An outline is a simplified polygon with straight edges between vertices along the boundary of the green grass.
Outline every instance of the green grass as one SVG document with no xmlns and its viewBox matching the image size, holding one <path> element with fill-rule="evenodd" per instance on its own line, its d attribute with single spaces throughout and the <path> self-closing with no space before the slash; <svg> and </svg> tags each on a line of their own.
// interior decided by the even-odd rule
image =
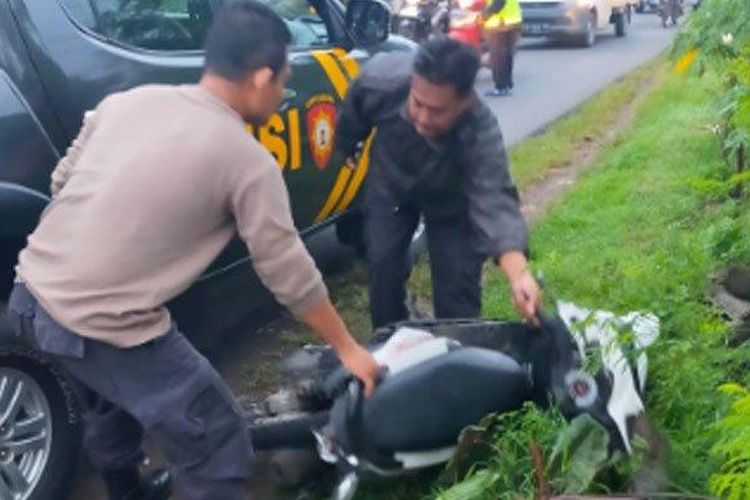
<svg viewBox="0 0 750 500">
<path fill-rule="evenodd" d="M 629 73 L 588 100 L 566 116 L 552 124 L 541 134 L 518 143 L 509 152 L 511 171 L 514 180 L 519 188 L 523 190 L 536 181 L 540 180 L 550 168 L 563 166 L 571 161 L 580 145 L 589 138 L 595 138 L 614 124 L 622 109 L 636 98 L 639 92 L 643 92 L 654 75 L 662 60 L 658 59 L 649 62 Z"/>
<path fill-rule="evenodd" d="M 572 160 L 580 144 L 592 137 L 596 137 L 613 125 L 625 105 L 631 102 L 647 81 L 653 78 L 657 72 L 663 72 L 663 61 L 658 60 L 649 63 L 631 73 L 582 105 L 579 109 L 554 124 L 543 134 L 520 143 L 509 151 L 514 180 L 522 189 L 543 177 L 548 169 L 564 165 Z M 439 490 L 436 481 L 438 475 L 435 471 L 389 483 L 365 485 L 357 496 L 357 500 L 400 500 L 424 498 L 435 498 Z M 504 281 L 496 271 L 491 269 L 484 293 L 485 315 L 492 317 L 515 317 L 515 312 L 511 309 Z M 409 284 L 410 293 L 416 295 L 422 303 L 430 300 L 430 274 L 426 259 L 422 259 L 413 271 Z M 534 237 L 533 246 L 541 256 L 543 252 Z"/>
<path fill-rule="evenodd" d="M 706 301 L 710 273 L 728 262 L 736 260 L 750 262 L 749 232 L 750 212 L 746 201 L 737 202 L 697 188 L 707 180 L 720 180 L 726 176 L 717 139 L 707 129 L 715 117 L 711 102 L 716 83 L 710 79 L 668 77 L 664 85 L 646 100 L 630 130 L 623 134 L 618 146 L 608 150 L 595 168 L 585 174 L 580 180 L 532 231 L 533 267 L 546 275 L 547 289 L 559 297 L 589 306 L 622 312 L 638 310 L 654 311 L 663 321 L 661 341 L 649 352 L 651 361 L 650 388 L 647 411 L 671 443 L 668 471 L 675 490 L 707 493 L 709 476 L 717 471 L 717 460 L 707 452 L 716 438 L 709 430 L 726 406 L 725 398 L 715 390 L 722 382 L 750 380 L 742 362 L 750 354 L 748 346 L 732 350 L 725 346 L 729 326 Z M 508 316 L 504 280 L 493 271 L 486 286 L 485 311 L 488 316 Z"/>
<path fill-rule="evenodd" d="M 711 101 L 718 84 L 715 80 L 666 76 L 659 88 L 643 102 L 633 124 L 550 210 L 547 216 L 532 229 L 532 266 L 545 274 L 548 294 L 588 306 L 623 313 L 632 310 L 652 311 L 662 319 L 662 337 L 649 351 L 650 371 L 647 413 L 669 442 L 667 469 L 671 483 L 667 488 L 675 492 L 709 494 L 709 479 L 720 470 L 721 458 L 709 452 L 718 439 L 716 423 L 726 412 L 729 400 L 716 389 L 725 382 L 750 383 L 748 368 L 750 345 L 732 349 L 725 346 L 731 331 L 727 322 L 706 300 L 711 274 L 730 262 L 750 262 L 750 209 L 746 200 L 736 201 L 710 186 L 720 185 L 730 174 L 722 164 L 718 139 L 708 130 L 716 115 Z M 358 499 L 435 497 L 431 476 L 385 487 L 370 487 Z M 497 271 L 490 271 L 485 287 L 484 312 L 489 318 L 514 316 L 508 302 L 505 281 Z M 417 270 L 416 284 L 426 287 L 425 265 Z"/>
</svg>

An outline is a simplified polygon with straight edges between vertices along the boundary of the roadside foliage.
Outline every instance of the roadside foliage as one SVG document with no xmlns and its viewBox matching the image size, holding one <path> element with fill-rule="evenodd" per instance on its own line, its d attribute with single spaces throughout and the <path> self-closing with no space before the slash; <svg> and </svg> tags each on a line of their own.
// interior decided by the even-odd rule
<svg viewBox="0 0 750 500">
<path fill-rule="evenodd" d="M 676 70 L 680 73 L 693 71 L 701 75 L 718 75 L 720 82 L 715 100 L 715 123 L 707 124 L 720 137 L 723 172 L 719 179 L 702 185 L 708 190 L 728 193 L 735 198 L 743 198 L 750 175 L 748 168 L 750 148 L 750 3 L 746 0 L 707 0 L 698 12 L 692 16 L 676 41 L 673 54 L 676 60 Z M 722 462 L 720 470 L 712 475 L 710 485 L 712 492 L 722 498 L 739 499 L 750 498 L 750 393 L 740 385 L 729 383 L 721 386 L 719 390 L 733 401 L 729 410 L 712 428 L 717 440 L 710 453 Z"/>
<path fill-rule="evenodd" d="M 572 494 L 645 491 L 681 497 L 710 496 L 734 500 L 750 498 L 750 341 L 739 342 L 726 317 L 707 298 L 715 272 L 734 262 L 750 263 L 750 197 L 745 194 L 750 177 L 747 168 L 750 137 L 750 1 L 744 0 L 707 0 L 689 17 L 673 48 L 670 70 L 661 70 L 662 82 L 640 107 L 633 125 L 604 152 L 596 164 L 532 230 L 532 265 L 545 273 L 547 288 L 562 299 L 622 313 L 631 310 L 652 311 L 662 319 L 662 336 L 649 353 L 649 377 L 645 410 L 657 434 L 635 442 L 632 457 L 602 455 L 606 438 L 588 421 L 565 423 L 557 415 L 528 408 L 512 421 L 493 420 L 484 421 L 494 453 L 477 461 L 456 485 L 439 490 L 438 498 L 534 498 L 545 493 Z M 485 316 L 509 317 L 503 277 L 493 271 L 486 282 Z"/>
</svg>

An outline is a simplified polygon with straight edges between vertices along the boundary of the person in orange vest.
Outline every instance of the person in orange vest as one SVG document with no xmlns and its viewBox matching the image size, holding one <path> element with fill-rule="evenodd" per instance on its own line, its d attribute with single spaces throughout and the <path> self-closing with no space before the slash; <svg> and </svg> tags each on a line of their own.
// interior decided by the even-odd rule
<svg viewBox="0 0 750 500">
<path fill-rule="evenodd" d="M 483 13 L 485 37 L 489 48 L 490 56 L 490 66 L 493 74 L 494 88 L 487 92 L 487 96 L 505 96 L 510 94 L 513 87 L 513 61 L 517 42 L 520 37 L 520 31 L 522 16 L 519 0 L 487 0 L 487 5 Z"/>
</svg>

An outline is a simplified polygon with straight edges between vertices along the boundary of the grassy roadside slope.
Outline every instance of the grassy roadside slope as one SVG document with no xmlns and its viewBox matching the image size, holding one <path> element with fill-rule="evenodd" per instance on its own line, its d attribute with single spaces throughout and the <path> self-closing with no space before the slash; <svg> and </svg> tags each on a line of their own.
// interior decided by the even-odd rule
<svg viewBox="0 0 750 500">
<path fill-rule="evenodd" d="M 668 439 L 671 450 L 667 464 L 674 491 L 706 493 L 709 478 L 720 466 L 708 450 L 716 439 L 711 427 L 726 407 L 726 400 L 715 390 L 720 383 L 734 381 L 750 383 L 746 364 L 750 347 L 727 348 L 728 324 L 706 301 L 710 273 L 732 260 L 750 261 L 750 212 L 747 201 L 732 201 L 720 187 L 726 173 L 720 161 L 719 142 L 709 129 L 714 116 L 710 97 L 718 83 L 709 79 L 671 77 L 645 101 L 632 127 L 619 138 L 618 145 L 605 153 L 594 169 L 588 171 L 532 231 L 533 266 L 546 274 L 548 290 L 558 297 L 592 307 L 617 311 L 644 310 L 656 312 L 662 320 L 662 339 L 649 353 L 651 362 L 648 413 Z M 486 316 L 508 316 L 504 281 L 494 271 L 487 282 L 485 306 Z"/>
<path fill-rule="evenodd" d="M 510 149 L 509 153 L 512 176 L 518 187 L 523 190 L 542 178 L 549 169 L 565 165 L 573 159 L 578 149 L 583 142 L 599 136 L 615 124 L 623 109 L 637 97 L 639 93 L 649 90 L 649 85 L 658 69 L 664 62 L 659 58 L 646 63 L 627 74 L 586 101 L 567 115 L 551 124 L 543 133 L 520 142 Z"/>
</svg>

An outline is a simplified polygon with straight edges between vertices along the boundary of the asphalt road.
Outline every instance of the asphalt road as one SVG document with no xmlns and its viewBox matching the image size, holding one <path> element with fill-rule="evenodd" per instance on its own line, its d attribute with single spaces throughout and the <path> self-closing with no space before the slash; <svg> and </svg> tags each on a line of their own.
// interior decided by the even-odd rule
<svg viewBox="0 0 750 500">
<path fill-rule="evenodd" d="M 668 46 L 675 31 L 662 29 L 656 15 L 636 15 L 631 30 L 625 38 L 616 38 L 613 31 L 601 34 L 594 48 L 584 49 L 554 45 L 542 40 L 523 41 L 517 55 L 513 96 L 487 98 L 500 121 L 507 144 L 513 144 L 540 131 L 551 122 L 569 112 L 588 98 L 625 74 L 657 55 Z M 333 230 L 324 230 L 307 241 L 308 247 L 323 271 L 328 275 L 346 272 L 356 255 L 351 249 L 338 244 Z M 69 500 L 91 500 L 104 498 L 101 484 L 92 474 L 88 467 L 83 466 L 73 493 Z M 217 352 L 211 355 L 221 373 L 233 369 L 229 365 L 237 361 L 231 353 Z M 479 76 L 478 87 L 482 92 L 492 87 L 489 70 L 483 69 Z M 261 325 L 245 325 L 240 335 L 242 342 L 253 343 L 252 332 Z M 230 350 L 242 351 L 253 348 L 238 346 L 232 341 Z"/>
<path fill-rule="evenodd" d="M 662 28 L 658 16 L 651 14 L 635 14 L 628 36 L 617 38 L 614 34 L 614 28 L 601 32 L 593 48 L 578 48 L 550 43 L 544 39 L 534 39 L 522 41 L 517 55 L 514 76 L 515 87 L 512 96 L 487 98 L 493 110 L 498 115 L 507 144 L 511 145 L 540 131 L 551 122 L 569 112 L 588 98 L 630 71 L 656 56 L 668 47 L 676 30 Z M 493 87 L 490 71 L 485 69 L 480 74 L 478 86 L 482 92 Z"/>
</svg>

